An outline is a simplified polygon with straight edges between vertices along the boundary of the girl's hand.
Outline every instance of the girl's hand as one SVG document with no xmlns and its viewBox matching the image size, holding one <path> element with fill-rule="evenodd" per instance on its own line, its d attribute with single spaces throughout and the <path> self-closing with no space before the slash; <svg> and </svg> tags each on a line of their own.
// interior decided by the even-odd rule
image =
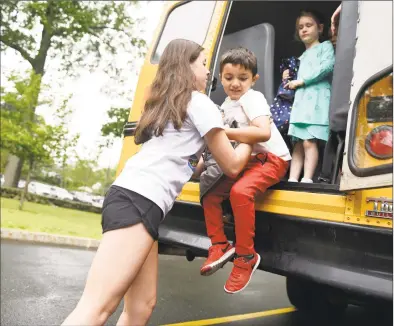
<svg viewBox="0 0 394 326">
<path fill-rule="evenodd" d="M 282 75 L 282 79 L 285 80 L 289 78 L 289 69 L 288 69 L 284 71 Z"/>
<path fill-rule="evenodd" d="M 337 30 L 337 26 L 339 19 L 339 15 L 341 11 L 341 4 L 335 11 L 332 16 L 331 19 L 331 32 L 333 36 L 336 35 Z"/>
<path fill-rule="evenodd" d="M 304 85 L 304 82 L 301 80 L 294 80 L 292 81 L 291 81 L 284 86 L 286 88 L 288 88 L 293 90 Z"/>
<path fill-rule="evenodd" d="M 226 175 L 231 178 L 236 178 L 243 169 L 249 160 L 252 152 L 252 145 L 242 143 L 238 145 L 235 150 L 230 143 L 229 139 L 223 129 L 213 128 L 204 136 L 207 145 L 215 160 L 219 166 Z"/>
</svg>

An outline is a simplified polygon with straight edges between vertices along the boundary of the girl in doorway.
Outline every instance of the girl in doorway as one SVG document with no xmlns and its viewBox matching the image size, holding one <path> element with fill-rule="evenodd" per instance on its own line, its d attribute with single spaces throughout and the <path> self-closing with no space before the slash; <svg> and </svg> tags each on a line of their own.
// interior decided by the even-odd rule
<svg viewBox="0 0 394 326">
<path fill-rule="evenodd" d="M 334 49 L 331 41 L 320 42 L 323 31 L 323 27 L 322 20 L 317 13 L 309 11 L 302 11 L 296 21 L 296 39 L 302 41 L 306 48 L 305 52 L 300 56 L 300 65 L 298 73 L 297 80 L 290 81 L 285 87 L 296 90 L 290 121 L 289 131 L 288 133 L 293 139 L 295 143 L 290 170 L 289 182 L 298 182 L 301 174 L 303 168 L 304 172 L 301 182 L 309 183 L 313 183 L 313 177 L 318 161 L 319 154 L 318 151 L 317 140 L 327 141 L 329 133 L 329 104 L 331 92 L 331 86 L 330 82 L 331 76 L 334 66 Z M 288 71 L 285 71 L 283 75 L 284 79 L 288 78 Z"/>
<path fill-rule="evenodd" d="M 199 92 L 206 89 L 209 71 L 206 67 L 206 58 L 202 47 L 191 41 L 179 39 L 169 42 L 160 59 L 157 73 L 154 80 L 135 134 L 135 144 L 143 144 L 139 152 L 127 161 L 124 168 L 107 193 L 103 204 L 102 217 L 103 237 L 89 272 L 85 288 L 81 298 L 73 312 L 68 316 L 62 325 L 104 325 L 124 296 L 124 308 L 117 325 L 146 325 L 156 303 L 156 295 L 158 264 L 158 233 L 159 225 L 171 208 L 184 185 L 191 177 L 196 167 L 195 162 L 200 156 L 206 145 L 225 174 L 234 178 L 240 173 L 250 158 L 252 147 L 246 144 L 241 144 L 234 150 L 226 134 L 220 114 L 215 104 L 205 95 Z"/>
</svg>

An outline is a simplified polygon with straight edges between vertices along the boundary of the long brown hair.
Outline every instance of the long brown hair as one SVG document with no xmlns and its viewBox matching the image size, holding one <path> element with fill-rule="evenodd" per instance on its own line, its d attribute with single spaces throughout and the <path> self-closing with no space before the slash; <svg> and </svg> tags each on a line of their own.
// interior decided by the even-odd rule
<svg viewBox="0 0 394 326">
<path fill-rule="evenodd" d="M 158 70 L 150 89 L 148 97 L 145 103 L 143 112 L 136 129 L 134 141 L 137 145 L 146 142 L 153 136 L 161 136 L 168 122 L 172 122 L 175 129 L 179 130 L 186 118 L 187 107 L 191 99 L 192 90 L 196 90 L 195 83 L 195 76 L 190 66 L 199 56 L 204 49 L 198 44 L 192 41 L 183 39 L 175 39 L 168 44 L 164 50 L 159 62 Z"/>
</svg>

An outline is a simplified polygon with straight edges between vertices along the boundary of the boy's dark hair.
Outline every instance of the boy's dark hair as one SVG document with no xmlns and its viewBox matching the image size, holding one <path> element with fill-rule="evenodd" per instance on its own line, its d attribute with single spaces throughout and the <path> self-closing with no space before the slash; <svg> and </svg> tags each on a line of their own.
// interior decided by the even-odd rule
<svg viewBox="0 0 394 326">
<path fill-rule="evenodd" d="M 295 29 L 295 34 L 294 36 L 296 41 L 300 41 L 301 43 L 301 40 L 299 36 L 299 31 L 298 27 L 300 18 L 303 17 L 310 17 L 315 21 L 319 28 L 319 25 L 323 24 L 323 30 L 319 35 L 319 41 L 323 41 L 324 39 L 324 30 L 326 26 L 325 27 L 324 21 L 325 19 L 323 15 L 319 12 L 315 10 L 311 10 L 307 9 L 308 10 L 302 10 L 298 16 L 296 20 Z"/>
<path fill-rule="evenodd" d="M 251 71 L 253 78 L 257 73 L 257 58 L 253 52 L 245 48 L 241 47 L 237 47 L 229 50 L 224 53 L 221 58 L 220 63 L 220 73 L 222 73 L 224 65 L 229 63 L 235 65 L 240 65 L 246 69 Z"/>
</svg>

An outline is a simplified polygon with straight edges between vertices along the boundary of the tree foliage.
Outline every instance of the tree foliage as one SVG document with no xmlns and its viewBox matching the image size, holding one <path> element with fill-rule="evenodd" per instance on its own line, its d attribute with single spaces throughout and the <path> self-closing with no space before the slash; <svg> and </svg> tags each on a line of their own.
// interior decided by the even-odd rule
<svg viewBox="0 0 394 326">
<path fill-rule="evenodd" d="M 105 91 L 115 97 L 123 93 L 122 87 L 134 63 L 135 56 L 142 55 L 145 50 L 145 41 L 139 37 L 139 32 L 137 28 L 139 21 L 131 18 L 132 10 L 138 6 L 138 1 L 92 1 L 58 0 L 34 1 L 2 0 L 0 36 L 1 51 L 12 49 L 19 53 L 23 59 L 30 64 L 36 76 L 34 92 L 35 98 L 29 96 L 29 104 L 17 118 L 14 112 L 14 118 L 23 120 L 24 125 L 29 128 L 24 130 L 12 129 L 16 125 L 4 123 L 4 127 L 10 132 L 19 132 L 10 138 L 26 139 L 23 144 L 42 150 L 40 146 L 28 144 L 27 140 L 38 143 L 44 140 L 44 135 L 52 134 L 51 127 L 33 120 L 27 123 L 28 117 L 34 118 L 36 106 L 40 92 L 40 83 L 47 69 L 49 57 L 58 70 L 63 72 L 65 76 L 75 76 L 79 68 L 87 68 L 91 70 L 99 66 L 111 77 L 111 87 L 105 87 Z M 9 145 L 13 148 L 11 153 L 17 152 L 17 156 L 26 154 L 26 148 Z M 10 172 L 12 181 L 5 181 L 10 187 L 19 177 L 18 173 Z M 11 165 L 5 169 L 17 171 L 17 165 Z M 118 53 L 128 53 L 124 57 L 117 58 Z M 36 138 L 29 137 L 29 133 L 36 133 Z M 51 146 L 49 138 L 46 146 Z M 42 154 L 35 153 L 36 158 Z"/>
<path fill-rule="evenodd" d="M 22 78 L 13 76 L 8 80 L 14 84 L 11 90 L 6 90 L 3 86 L 1 89 L 1 101 L 0 142 L 1 148 L 6 150 L 10 153 L 17 156 L 28 163 L 28 169 L 25 190 L 21 198 L 20 209 L 23 208 L 24 195 L 26 194 L 28 185 L 30 178 L 30 173 L 33 168 L 34 163 L 44 163 L 53 162 L 53 160 L 62 150 L 60 141 L 63 135 L 68 133 L 64 124 L 54 125 L 48 125 L 41 116 L 35 113 L 33 109 L 39 104 L 37 101 L 39 92 L 41 87 L 41 76 L 32 72 L 28 78 Z M 62 107 L 58 112 L 62 112 L 66 109 Z"/>
<path fill-rule="evenodd" d="M 80 187 L 87 187 L 91 188 L 97 184 L 101 185 L 100 189 L 94 193 L 103 195 L 115 179 L 116 168 L 98 168 L 97 161 L 92 159 L 83 159 L 78 157 L 75 161 L 66 165 L 63 167 L 50 167 L 40 166 L 40 168 L 36 168 L 33 174 L 33 180 L 62 187 L 71 190 L 79 190 Z"/>
<path fill-rule="evenodd" d="M 13 75 L 8 79 L 14 85 L 8 90 L 1 86 L 1 132 L 0 147 L 4 150 L 21 158 L 43 163 L 52 163 L 56 160 L 62 160 L 68 147 L 74 147 L 79 135 L 70 135 L 67 128 L 67 119 L 71 112 L 67 105 L 68 99 L 64 100 L 61 106 L 56 110 L 55 114 L 57 123 L 51 125 L 46 123 L 43 117 L 35 113 L 33 110 L 36 106 L 50 103 L 50 100 L 37 102 L 38 94 L 43 86 L 41 84 L 41 76 L 32 72 L 29 77 L 25 78 Z"/>
<path fill-rule="evenodd" d="M 135 35 L 135 25 L 139 23 L 130 16 L 131 8 L 136 6 L 137 1 L 89 1 L 63 0 L 31 1 L 3 0 L 1 8 L 1 40 L 2 50 L 8 46 L 20 53 L 22 57 L 30 63 L 36 74 L 44 74 L 45 63 L 48 55 L 52 57 L 60 55 L 62 69 L 70 70 L 71 67 L 75 68 L 77 64 L 88 65 L 96 66 L 105 53 L 115 54 L 121 47 L 126 51 L 136 47 L 144 51 L 145 41 Z M 116 62 L 110 62 L 107 68 L 116 73 L 117 69 Z M 40 26 L 41 36 L 37 38 L 33 31 L 36 26 Z"/>
<path fill-rule="evenodd" d="M 123 128 L 128 119 L 129 114 L 130 110 L 129 108 L 111 108 L 111 109 L 107 111 L 109 122 L 108 122 L 102 126 L 101 132 L 102 136 L 106 137 L 117 138 L 121 138 L 123 135 Z"/>
<path fill-rule="evenodd" d="M 10 81 L 14 82 L 14 86 L 15 90 L 7 92 L 2 86 L 1 91 L 1 100 L 2 104 L 1 117 L 1 135 L 0 146 L 8 151 L 12 154 L 24 159 L 36 159 L 40 161 L 50 159 L 50 148 L 53 148 L 54 137 L 56 130 L 51 126 L 46 124 L 41 116 L 36 115 L 32 109 L 37 106 L 37 100 L 41 82 L 41 76 L 36 74 L 32 73 L 29 79 L 19 79 L 15 76 L 11 76 Z"/>
</svg>

